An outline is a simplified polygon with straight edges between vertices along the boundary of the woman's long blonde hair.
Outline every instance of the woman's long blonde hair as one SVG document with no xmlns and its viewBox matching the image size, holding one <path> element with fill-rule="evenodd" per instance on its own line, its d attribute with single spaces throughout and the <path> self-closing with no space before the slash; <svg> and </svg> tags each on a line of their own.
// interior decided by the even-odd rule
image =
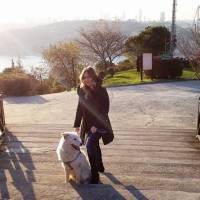
<svg viewBox="0 0 200 200">
<path fill-rule="evenodd" d="M 82 88 L 85 94 L 85 98 L 88 98 L 90 95 L 91 94 L 89 88 L 85 85 L 83 81 L 84 79 L 84 74 L 87 72 L 90 77 L 92 78 L 94 87 L 98 86 L 97 85 L 98 77 L 94 68 L 90 66 L 86 67 L 82 70 L 82 71 L 79 77 L 80 83 L 80 88 Z"/>
<path fill-rule="evenodd" d="M 97 74 L 96 73 L 95 69 L 90 66 L 86 67 L 82 70 L 82 71 L 79 77 L 80 82 L 80 86 L 81 88 L 85 86 L 83 82 L 84 78 L 84 74 L 87 72 L 89 76 L 93 79 L 94 85 L 95 86 L 96 86 L 98 78 Z"/>
</svg>

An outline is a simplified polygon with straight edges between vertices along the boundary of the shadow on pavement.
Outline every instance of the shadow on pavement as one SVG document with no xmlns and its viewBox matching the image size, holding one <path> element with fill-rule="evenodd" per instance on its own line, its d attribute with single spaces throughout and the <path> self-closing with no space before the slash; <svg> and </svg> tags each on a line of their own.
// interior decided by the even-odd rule
<svg viewBox="0 0 200 200">
<path fill-rule="evenodd" d="M 0 155 L 0 199 L 13 199 L 18 198 L 16 199 L 31 200 L 36 200 L 32 183 L 33 182 L 35 181 L 33 171 L 35 168 L 33 164 L 33 163 L 30 152 L 23 146 L 22 142 L 19 141 L 16 136 L 9 133 L 7 137 L 7 140 L 9 140 L 9 144 L 7 149 L 6 152 L 2 152 Z M 8 188 L 8 183 L 9 181 L 9 185 L 13 185 L 15 189 L 19 191 L 20 195 L 14 197 L 9 194 L 9 190 L 12 190 L 12 188 Z M 16 145 L 12 145 L 12 141 L 16 141 L 13 143 Z M 9 175 L 10 179 L 8 181 L 8 177 Z"/>
<path fill-rule="evenodd" d="M 141 200 L 149 200 L 148 198 L 143 195 L 140 191 L 141 190 L 139 190 L 135 187 L 131 185 L 129 186 L 127 186 L 120 182 L 113 174 L 106 172 L 103 174 L 106 176 L 115 184 L 123 186 L 124 190 L 125 189 L 134 196 L 134 199 Z"/>
<path fill-rule="evenodd" d="M 8 97 L 4 99 L 4 101 L 10 104 L 44 104 L 48 102 L 49 101 L 44 98 L 40 96 L 31 96 L 29 97 Z"/>
<path fill-rule="evenodd" d="M 92 184 L 86 185 L 77 185 L 76 183 L 72 182 L 70 182 L 71 186 L 73 187 L 83 200 L 91 200 L 89 199 L 96 200 L 100 200 L 104 199 L 109 200 L 125 200 L 126 198 L 110 184 L 106 184 L 90 185 Z M 126 190 L 133 196 L 133 199 L 142 200 L 148 200 L 148 198 L 143 195 L 137 188 L 131 185 L 130 186 L 126 186 L 122 183 L 112 174 L 107 172 L 108 173 L 104 173 L 104 174 L 113 184 L 121 187 L 121 189 Z"/>
<path fill-rule="evenodd" d="M 104 200 L 102 199 L 109 200 L 126 200 L 116 189 L 111 186 L 113 185 L 107 184 L 97 184 L 99 185 L 94 184 L 82 185 L 77 185 L 76 183 L 72 182 L 70 182 L 71 186 L 74 188 L 81 198 L 83 200 Z"/>
</svg>

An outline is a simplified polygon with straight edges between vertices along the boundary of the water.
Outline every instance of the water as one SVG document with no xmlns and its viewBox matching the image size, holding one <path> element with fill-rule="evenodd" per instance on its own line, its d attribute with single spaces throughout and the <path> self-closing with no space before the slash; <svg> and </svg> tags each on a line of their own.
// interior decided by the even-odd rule
<svg viewBox="0 0 200 200">
<path fill-rule="evenodd" d="M 34 67 L 42 65 L 43 61 L 41 56 L 25 56 L 21 57 L 13 56 L 0 56 L 0 72 L 2 72 L 5 68 L 13 66 L 12 65 L 12 58 L 16 66 L 18 61 L 19 59 L 20 61 L 20 62 L 26 71 L 30 72 L 31 68 Z"/>
<path fill-rule="evenodd" d="M 21 57 L 13 56 L 0 56 L 0 72 L 2 72 L 5 68 L 13 66 L 12 65 L 12 58 L 16 66 L 18 61 L 20 58 L 20 62 L 24 68 L 27 72 L 31 72 L 30 71 L 32 67 L 37 67 L 42 65 L 44 61 L 43 60 L 41 56 L 25 56 Z M 124 56 L 120 56 L 120 57 L 115 58 L 114 63 L 117 64 L 119 62 L 124 60 L 125 58 Z"/>
</svg>

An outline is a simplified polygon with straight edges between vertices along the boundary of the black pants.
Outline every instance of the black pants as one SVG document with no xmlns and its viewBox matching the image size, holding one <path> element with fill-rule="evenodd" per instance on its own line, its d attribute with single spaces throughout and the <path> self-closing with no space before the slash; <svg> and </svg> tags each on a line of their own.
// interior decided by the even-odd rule
<svg viewBox="0 0 200 200">
<path fill-rule="evenodd" d="M 99 133 L 98 131 L 95 133 L 89 132 L 87 138 L 86 146 L 89 160 L 91 168 L 92 177 L 93 179 L 97 178 L 97 180 L 99 175 L 98 172 L 98 166 L 101 166 L 102 164 L 102 156 L 100 147 L 99 142 L 100 137 L 101 139 L 101 133 Z"/>
</svg>

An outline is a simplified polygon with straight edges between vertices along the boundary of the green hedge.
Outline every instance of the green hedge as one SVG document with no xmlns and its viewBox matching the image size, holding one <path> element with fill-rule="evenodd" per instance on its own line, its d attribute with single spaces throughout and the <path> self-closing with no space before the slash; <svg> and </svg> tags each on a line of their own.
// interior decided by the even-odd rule
<svg viewBox="0 0 200 200">
<path fill-rule="evenodd" d="M 183 71 L 183 67 L 185 66 L 181 58 L 175 58 L 167 60 L 162 60 L 159 56 L 155 56 L 154 58 L 153 56 L 153 72 L 150 70 L 144 71 L 144 74 L 148 76 L 151 76 L 151 73 L 153 73 L 153 78 L 160 79 L 169 79 L 176 78 L 182 76 Z M 138 56 L 137 61 L 137 68 L 139 72 L 142 64 L 142 56 Z"/>
<path fill-rule="evenodd" d="M 175 58 L 168 60 L 162 60 L 159 58 L 157 59 L 153 59 L 153 78 L 158 78 L 158 79 L 162 78 L 167 79 L 171 79 L 176 78 L 182 76 L 183 70 L 182 64 L 180 60 L 180 59 Z"/>
</svg>

